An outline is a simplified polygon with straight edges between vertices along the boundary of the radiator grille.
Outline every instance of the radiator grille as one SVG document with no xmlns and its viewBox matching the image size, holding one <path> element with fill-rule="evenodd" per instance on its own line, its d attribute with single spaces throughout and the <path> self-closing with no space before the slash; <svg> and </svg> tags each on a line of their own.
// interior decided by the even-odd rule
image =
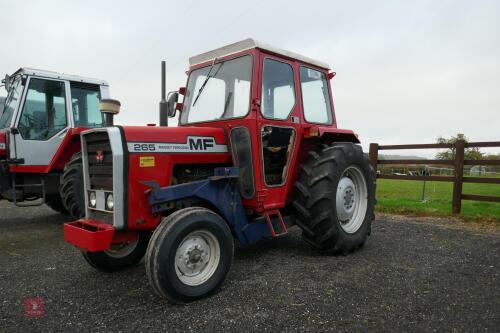
<svg viewBox="0 0 500 333">
<path fill-rule="evenodd" d="M 88 134 L 85 136 L 87 148 L 87 156 L 89 176 L 90 189 L 112 191 L 113 189 L 113 159 L 111 147 L 107 132 L 96 132 Z"/>
</svg>

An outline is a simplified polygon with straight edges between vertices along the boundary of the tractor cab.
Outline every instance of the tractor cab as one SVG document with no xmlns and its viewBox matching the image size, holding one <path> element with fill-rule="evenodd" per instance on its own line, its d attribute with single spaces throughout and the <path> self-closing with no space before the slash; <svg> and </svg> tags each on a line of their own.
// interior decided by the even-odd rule
<svg viewBox="0 0 500 333">
<path fill-rule="evenodd" d="M 79 134 L 83 129 L 102 127 L 105 119 L 99 109 L 100 98 L 107 98 L 109 94 L 108 84 L 102 80 L 28 68 L 21 68 L 11 75 L 6 75 L 2 81 L 8 93 L 0 110 L 0 197 L 19 203 L 23 202 L 40 203 L 47 202 L 64 209 L 59 197 L 59 177 L 70 158 L 80 150 Z"/>
<path fill-rule="evenodd" d="M 334 112 L 330 83 L 335 74 L 326 63 L 268 45 L 252 39 L 248 39 L 191 58 L 186 89 L 181 89 L 185 94 L 183 103 L 177 106 L 181 111 L 179 119 L 179 126 L 223 127 L 229 138 L 234 162 L 240 168 L 240 182 L 241 192 L 246 204 L 260 211 L 273 208 L 283 207 L 290 198 L 289 194 L 293 184 L 290 180 L 296 179 L 299 169 L 294 166 L 304 160 L 306 149 L 296 149 L 305 145 L 315 145 L 337 141 L 359 142 L 352 131 L 337 129 Z"/>
</svg>

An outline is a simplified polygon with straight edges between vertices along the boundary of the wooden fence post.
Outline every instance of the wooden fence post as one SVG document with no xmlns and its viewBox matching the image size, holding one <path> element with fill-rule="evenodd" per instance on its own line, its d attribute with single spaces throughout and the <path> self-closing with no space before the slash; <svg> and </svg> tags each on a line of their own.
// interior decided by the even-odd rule
<svg viewBox="0 0 500 333">
<path fill-rule="evenodd" d="M 453 192 L 452 211 L 453 214 L 459 214 L 461 210 L 462 183 L 463 179 L 464 160 L 465 142 L 464 140 L 457 140 L 455 144 L 455 166 L 454 164 L 455 172 L 455 176 L 453 188 Z"/>
<path fill-rule="evenodd" d="M 377 174 L 377 169 L 378 153 L 378 149 L 379 145 L 376 143 L 371 143 L 370 145 L 369 152 L 369 156 L 370 162 L 374 170 L 375 174 L 375 177 Z"/>
</svg>

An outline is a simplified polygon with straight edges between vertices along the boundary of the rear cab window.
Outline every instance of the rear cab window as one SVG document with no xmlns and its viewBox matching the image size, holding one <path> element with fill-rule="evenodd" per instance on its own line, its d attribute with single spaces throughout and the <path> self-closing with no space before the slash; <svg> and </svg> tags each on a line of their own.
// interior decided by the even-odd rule
<svg viewBox="0 0 500 333">
<path fill-rule="evenodd" d="M 303 111 L 305 120 L 310 123 L 323 124 L 332 124 L 333 122 L 329 89 L 327 79 L 325 73 L 305 66 L 300 66 L 300 81 L 302 96 Z"/>
<path fill-rule="evenodd" d="M 99 85 L 76 82 L 70 82 L 72 110 L 75 127 L 102 127 L 104 122 L 103 115 L 100 111 L 99 104 L 101 97 Z"/>
</svg>

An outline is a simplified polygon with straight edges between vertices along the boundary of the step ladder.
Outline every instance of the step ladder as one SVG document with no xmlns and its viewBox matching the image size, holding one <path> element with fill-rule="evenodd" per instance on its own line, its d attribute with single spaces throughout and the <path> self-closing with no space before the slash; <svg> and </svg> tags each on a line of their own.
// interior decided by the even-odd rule
<svg viewBox="0 0 500 333">
<path fill-rule="evenodd" d="M 284 235 L 288 233 L 285 222 L 284 221 L 280 212 L 277 208 L 273 210 L 265 211 L 264 215 L 269 229 L 272 237 L 278 237 Z M 277 221 L 277 224 L 272 222 L 274 222 Z"/>
<path fill-rule="evenodd" d="M 22 207 L 39 206 L 44 204 L 46 195 L 44 180 L 42 179 L 40 184 L 16 184 L 15 179 L 15 174 L 13 174 L 12 179 L 12 200 L 15 206 Z M 33 188 L 40 188 L 41 196 L 40 198 L 33 200 L 26 200 L 18 201 L 18 192 L 24 193 L 23 189 L 28 187 Z M 27 201 L 29 203 L 24 203 Z"/>
</svg>

